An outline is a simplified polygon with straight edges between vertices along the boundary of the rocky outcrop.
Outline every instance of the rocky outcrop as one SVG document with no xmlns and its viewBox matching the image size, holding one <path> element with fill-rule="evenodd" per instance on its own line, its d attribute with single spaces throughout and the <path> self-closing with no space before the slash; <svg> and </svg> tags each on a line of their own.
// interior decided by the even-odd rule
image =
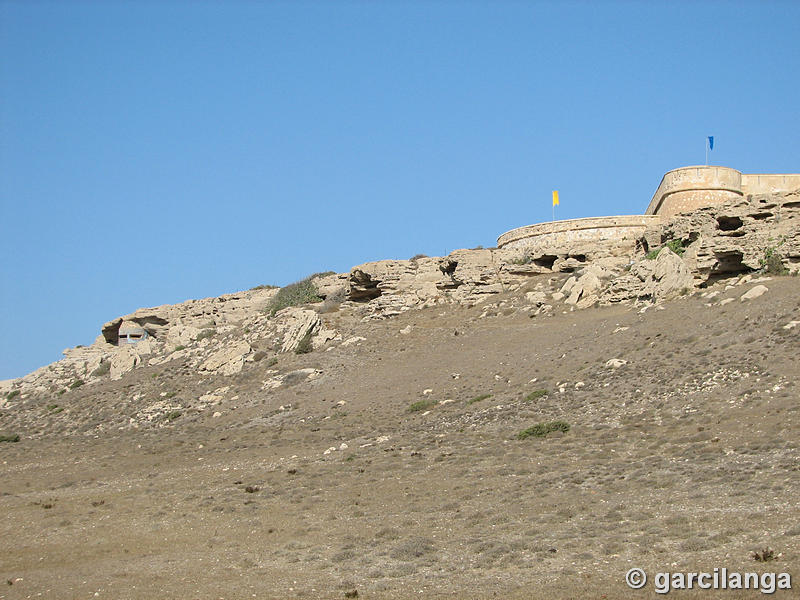
<svg viewBox="0 0 800 600">
<path fill-rule="evenodd" d="M 278 327 L 278 331 L 282 336 L 281 352 L 293 352 L 297 350 L 303 339 L 307 336 L 311 337 L 320 326 L 321 322 L 318 314 L 312 310 L 302 309 L 294 307 L 290 307 L 276 314 L 280 321 Z"/>
<path fill-rule="evenodd" d="M 482 319 L 509 309 L 507 293 L 495 302 L 486 302 L 499 294 L 519 291 L 524 304 L 510 303 L 533 316 L 551 314 L 558 302 L 571 310 L 622 302 L 659 302 L 725 278 L 766 270 L 800 272 L 800 191 L 768 195 L 749 196 L 684 214 L 648 226 L 635 245 L 626 240 L 594 244 L 575 236 L 566 236 L 560 246 L 556 237 L 522 248 L 455 250 L 447 256 L 368 262 L 352 268 L 349 273 L 327 273 L 312 277 L 319 297 L 325 300 L 315 307 L 289 307 L 272 315 L 266 309 L 278 289 L 266 288 L 138 310 L 107 322 L 93 345 L 64 350 L 65 358 L 21 378 L 2 383 L 2 390 L 19 391 L 21 395 L 61 393 L 107 376 L 118 379 L 144 364 L 155 366 L 174 361 L 209 374 L 232 375 L 270 354 L 294 352 L 300 347 L 317 350 L 339 344 L 343 347 L 362 339 L 334 329 L 324 313 L 341 308 L 364 320 L 390 317 L 409 310 L 447 303 L 483 306 Z M 117 346 L 120 330 L 148 333 L 146 338 L 132 345 Z"/>
<path fill-rule="evenodd" d="M 131 347 L 124 347 L 119 349 L 111 355 L 110 364 L 110 375 L 111 379 L 116 380 L 121 379 L 123 375 L 131 371 L 142 362 L 141 356 Z"/>
<path fill-rule="evenodd" d="M 678 240 L 685 249 L 682 258 L 696 280 L 696 284 L 706 284 L 716 280 L 762 269 L 771 255 L 789 272 L 798 272 L 800 268 L 800 190 L 794 192 L 749 196 L 728 203 L 702 208 L 689 214 L 674 216 L 660 225 L 648 229 L 642 237 L 641 246 L 644 252 L 659 247 L 672 240 Z"/>
<path fill-rule="evenodd" d="M 202 330 L 224 325 L 237 325 L 247 318 L 264 309 L 278 290 L 274 288 L 252 290 L 197 300 L 191 300 L 178 304 L 139 309 L 133 313 L 112 320 L 104 324 L 101 330 L 104 340 L 111 344 L 116 344 L 120 327 L 124 321 L 137 324 L 146 330 L 148 334 L 157 340 L 169 339 L 174 345 L 185 345 L 197 336 Z"/>
<path fill-rule="evenodd" d="M 231 345 L 224 347 L 211 355 L 199 367 L 200 371 L 216 372 L 222 375 L 231 375 L 241 372 L 243 368 L 245 356 L 251 352 L 251 345 L 246 341 L 240 341 Z"/>
<path fill-rule="evenodd" d="M 565 283 L 559 291 L 566 298 L 565 303 L 576 306 L 578 308 L 586 308 L 595 304 L 599 301 L 599 295 L 604 285 L 604 280 L 612 274 L 598 265 L 591 265 L 582 272 L 579 277 L 572 276 Z"/>
<path fill-rule="evenodd" d="M 650 300 L 654 301 L 667 299 L 690 291 L 694 286 L 694 278 L 687 265 L 682 261 L 680 257 L 668 248 L 662 248 L 655 259 L 645 259 L 631 266 L 630 270 L 613 278 L 601 294 L 601 302 L 606 304 L 634 300 Z"/>
</svg>

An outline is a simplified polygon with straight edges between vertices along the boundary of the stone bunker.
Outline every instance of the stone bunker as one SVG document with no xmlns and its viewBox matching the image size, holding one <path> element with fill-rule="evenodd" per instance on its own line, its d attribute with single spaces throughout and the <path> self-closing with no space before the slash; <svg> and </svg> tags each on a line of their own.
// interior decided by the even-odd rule
<svg viewBox="0 0 800 600">
<path fill-rule="evenodd" d="M 144 328 L 137 324 L 125 321 L 123 321 L 118 332 L 118 345 L 123 346 L 127 344 L 135 344 L 147 338 L 148 338 L 148 333 Z"/>
</svg>

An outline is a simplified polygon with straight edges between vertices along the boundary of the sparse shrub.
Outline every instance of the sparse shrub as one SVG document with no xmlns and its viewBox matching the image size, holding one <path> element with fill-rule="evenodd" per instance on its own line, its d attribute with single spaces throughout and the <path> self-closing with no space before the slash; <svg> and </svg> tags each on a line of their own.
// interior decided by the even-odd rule
<svg viewBox="0 0 800 600">
<path fill-rule="evenodd" d="M 60 396 L 63 395 L 66 391 L 66 389 L 61 389 L 58 391 L 58 395 Z"/>
<path fill-rule="evenodd" d="M 778 252 L 777 247 L 769 247 L 765 249 L 763 258 L 759 261 L 765 273 L 773 275 L 785 275 L 789 272 L 783 264 L 783 256 Z"/>
<path fill-rule="evenodd" d="M 110 362 L 106 361 L 102 361 L 98 367 L 91 372 L 91 376 L 98 377 L 108 374 L 110 371 Z"/>
<path fill-rule="evenodd" d="M 411 404 L 409 407 L 409 412 L 417 412 L 426 410 L 435 406 L 438 402 L 431 400 L 421 400 Z"/>
<path fill-rule="evenodd" d="M 311 331 L 308 331 L 298 343 L 297 347 L 295 350 L 295 354 L 305 354 L 313 352 L 312 335 Z"/>
<path fill-rule="evenodd" d="M 250 291 L 254 291 L 268 289 L 276 289 L 278 286 L 267 284 L 263 284 L 250 288 Z"/>
<path fill-rule="evenodd" d="M 186 346 L 184 345 L 179 345 L 177 346 L 176 346 L 174 351 L 180 351 L 186 349 Z"/>
<path fill-rule="evenodd" d="M 0 442 L 7 442 L 14 443 L 19 442 L 20 438 L 19 434 L 14 434 L 8 435 L 0 434 Z"/>
<path fill-rule="evenodd" d="M 312 279 L 325 274 L 316 274 L 308 277 L 302 280 L 288 285 L 280 289 L 272 299 L 267 307 L 267 311 L 272 315 L 285 308 L 292 306 L 297 306 L 309 303 L 315 303 L 321 301 L 317 288 Z"/>
<path fill-rule="evenodd" d="M 512 264 L 517 265 L 526 265 L 532 263 L 532 257 L 529 255 L 523 255 L 522 257 L 515 258 L 508 261 Z"/>
<path fill-rule="evenodd" d="M 73 390 L 85 384 L 84 380 L 78 379 L 77 379 L 71 383 L 69 387 L 69 388 Z"/>
<path fill-rule="evenodd" d="M 182 417 L 182 412 L 178 410 L 174 410 L 172 411 L 171 411 L 165 415 L 165 420 L 170 421 L 171 421 L 178 419 L 181 415 Z"/>
<path fill-rule="evenodd" d="M 521 440 L 531 437 L 546 437 L 550 432 L 560 431 L 565 433 L 570 430 L 570 425 L 563 421 L 554 421 L 546 423 L 540 423 L 523 430 L 517 434 L 517 438 Z"/>
<path fill-rule="evenodd" d="M 681 257 L 684 254 L 685 248 L 683 240 L 679 239 L 671 239 L 662 246 L 647 253 L 645 258 L 651 260 L 656 259 L 663 248 L 669 248 L 674 253 Z"/>
<path fill-rule="evenodd" d="M 678 239 L 674 239 L 667 242 L 665 246 L 671 250 L 674 253 L 680 256 L 685 252 L 685 248 L 682 240 Z"/>
<path fill-rule="evenodd" d="M 397 544 L 390 554 L 392 558 L 407 561 L 411 561 L 436 551 L 431 539 L 418 537 L 406 540 Z"/>
<path fill-rule="evenodd" d="M 425 258 L 428 258 L 428 255 L 420 253 L 411 257 L 410 260 L 414 261 Z"/>
<path fill-rule="evenodd" d="M 278 358 L 276 357 L 272 357 L 265 365 L 269 367 L 277 365 L 278 361 Z"/>
<path fill-rule="evenodd" d="M 325 299 L 322 305 L 317 312 L 320 314 L 327 314 L 331 313 L 338 312 L 340 308 L 340 302 L 333 301 Z"/>
<path fill-rule="evenodd" d="M 170 391 L 164 396 L 166 399 L 170 399 L 176 396 L 178 392 L 174 391 Z"/>
<path fill-rule="evenodd" d="M 212 328 L 203 329 L 197 336 L 196 339 L 198 341 L 212 337 L 217 333 L 216 329 Z"/>
<path fill-rule="evenodd" d="M 538 389 L 528 394 L 524 399 L 527 402 L 529 402 L 543 397 L 549 394 L 549 390 L 545 389 Z"/>
<path fill-rule="evenodd" d="M 320 314 L 323 314 L 337 312 L 342 302 L 347 301 L 348 292 L 346 287 L 342 286 L 333 293 L 326 296 L 321 307 L 316 311 Z"/>
<path fill-rule="evenodd" d="M 13 390 L 6 395 L 6 400 L 10 400 L 20 395 L 20 390 Z"/>
<path fill-rule="evenodd" d="M 758 562 L 770 562 L 778 559 L 773 549 L 769 548 L 764 548 L 759 552 L 757 551 L 753 553 L 753 559 Z"/>
<path fill-rule="evenodd" d="M 467 401 L 467 404 L 470 405 L 474 403 L 479 402 L 492 397 L 492 394 L 483 394 L 478 396 L 477 396 Z"/>
</svg>

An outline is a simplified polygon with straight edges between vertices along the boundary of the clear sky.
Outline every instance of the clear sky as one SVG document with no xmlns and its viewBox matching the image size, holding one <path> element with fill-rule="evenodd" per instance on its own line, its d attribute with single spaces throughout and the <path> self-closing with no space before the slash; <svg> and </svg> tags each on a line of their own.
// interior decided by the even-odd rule
<svg viewBox="0 0 800 600">
<path fill-rule="evenodd" d="M 716 136 L 711 161 L 747 172 L 800 172 L 800 2 L 422 2 L 306 2 L 0 1 L 0 277 L 0 379 L 17 377 L 59 358 L 64 347 L 91 343 L 105 321 L 139 308 L 238 291 L 264 283 L 283 285 L 316 271 L 343 271 L 369 260 L 443 254 L 458 248 L 495 245 L 496 236 L 511 228 L 551 219 L 551 190 L 561 192 L 556 218 L 642 213 L 666 170 L 705 162 L 705 136 Z"/>
</svg>

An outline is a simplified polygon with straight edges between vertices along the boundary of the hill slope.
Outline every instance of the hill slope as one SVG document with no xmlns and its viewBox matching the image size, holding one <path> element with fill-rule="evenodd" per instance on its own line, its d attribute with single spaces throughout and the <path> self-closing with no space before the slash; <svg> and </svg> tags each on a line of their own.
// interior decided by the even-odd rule
<svg viewBox="0 0 800 600">
<path fill-rule="evenodd" d="M 359 598 L 582 598 L 649 597 L 654 586 L 634 595 L 624 584 L 625 573 L 634 566 L 655 571 L 733 570 L 798 574 L 800 477 L 797 360 L 800 330 L 800 277 L 750 274 L 703 278 L 703 286 L 674 289 L 662 303 L 655 295 L 579 310 L 580 300 L 620 289 L 620 279 L 660 265 L 703 261 L 701 251 L 680 258 L 668 251 L 634 264 L 560 272 L 532 273 L 487 295 L 479 291 L 452 302 L 422 300 L 410 310 L 396 311 L 398 295 L 384 304 L 392 318 L 357 300 L 263 313 L 277 291 L 261 290 L 133 314 L 154 331 L 150 355 L 142 352 L 131 368 L 96 374 L 74 386 L 76 372 L 59 365 L 8 387 L 0 416 L 0 434 L 19 441 L 1 443 L 3 483 L 0 508 L 2 598 L 244 598 L 342 598 L 357 591 Z M 318 282 L 325 296 L 350 276 L 333 274 Z M 767 564 L 753 560 L 766 547 L 778 557 Z M 76 350 L 82 362 L 104 345 Z M 753 591 L 725 594 L 731 598 L 761 597 Z M 120 327 L 127 317 L 104 326 L 104 333 Z M 102 367 L 103 357 L 83 369 Z"/>
</svg>

